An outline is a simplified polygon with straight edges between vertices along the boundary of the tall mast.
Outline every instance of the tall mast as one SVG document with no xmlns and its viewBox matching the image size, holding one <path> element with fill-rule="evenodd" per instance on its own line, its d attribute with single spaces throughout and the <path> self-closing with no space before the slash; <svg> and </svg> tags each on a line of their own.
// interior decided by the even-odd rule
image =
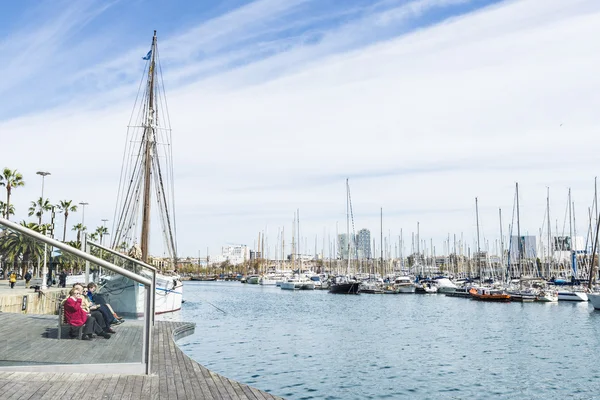
<svg viewBox="0 0 600 400">
<path fill-rule="evenodd" d="M 570 187 L 568 192 L 569 212 L 569 249 L 571 257 L 571 264 L 573 277 L 575 278 L 576 269 L 576 265 L 574 261 L 573 248 L 573 237 L 572 216 L 572 212 L 571 193 L 571 189 Z"/>
<path fill-rule="evenodd" d="M 380 268 L 382 276 L 384 275 L 384 270 L 383 253 L 384 251 L 383 240 L 382 213 L 382 206 L 380 209 L 380 235 L 381 247 L 380 251 L 381 257 L 380 255 L 381 262 L 381 266 Z"/>
<path fill-rule="evenodd" d="M 148 263 L 149 234 L 150 226 L 150 210 L 151 200 L 150 196 L 151 188 L 152 151 L 154 146 L 154 127 L 155 123 L 154 118 L 154 90 L 156 46 L 156 29 L 152 41 L 150 66 L 148 73 L 148 110 L 144 136 L 144 180 L 143 203 L 143 214 L 141 238 L 141 242 L 142 262 Z"/>
<path fill-rule="evenodd" d="M 481 262 L 480 239 L 479 226 L 478 205 L 478 199 L 477 197 L 475 198 L 476 212 L 477 236 L 477 259 L 478 271 L 480 279 L 480 283 L 483 282 L 483 278 L 482 274 L 481 265 L 480 260 Z"/>
<path fill-rule="evenodd" d="M 347 256 L 348 260 L 347 261 L 347 275 L 349 275 L 350 271 L 350 253 L 351 249 L 350 244 L 350 226 L 349 215 L 350 201 L 349 186 L 348 177 L 346 181 L 347 195 L 347 247 L 348 251 Z"/>
<path fill-rule="evenodd" d="M 523 245 L 520 233 L 520 219 L 519 200 L 518 185 L 518 181 L 516 184 L 516 197 L 517 219 L 517 225 L 518 247 L 518 269 L 519 277 L 521 274 L 521 269 L 522 249 Z"/>
<path fill-rule="evenodd" d="M 551 240 L 551 225 L 550 214 L 549 191 L 549 186 L 547 189 L 547 213 L 548 235 L 548 261 L 547 259 L 548 267 L 548 274 L 547 278 L 550 278 L 552 276 L 551 267 L 552 269 L 553 250 L 551 246 L 552 245 Z"/>
<path fill-rule="evenodd" d="M 504 264 L 504 249 L 503 244 L 504 246 L 503 237 L 502 216 L 501 208 L 499 208 L 499 212 L 500 232 L 500 263 L 503 274 L 504 276 L 504 271 L 505 273 L 503 262 Z M 509 279 L 504 278 L 507 283 Z"/>
</svg>

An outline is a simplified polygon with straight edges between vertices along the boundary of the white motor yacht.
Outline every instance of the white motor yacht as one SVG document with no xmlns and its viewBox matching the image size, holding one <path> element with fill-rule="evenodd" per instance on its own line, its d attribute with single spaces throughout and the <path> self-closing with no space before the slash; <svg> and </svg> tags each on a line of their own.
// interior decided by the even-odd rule
<svg viewBox="0 0 600 400">
<path fill-rule="evenodd" d="M 579 291 L 570 291 L 564 290 L 558 292 L 558 301 L 580 301 L 584 302 L 588 301 L 588 296 L 585 292 Z"/>
<path fill-rule="evenodd" d="M 441 278 L 437 278 L 434 280 L 436 285 L 438 289 L 438 293 L 452 293 L 458 288 L 456 284 L 453 283 L 450 279 L 443 277 Z"/>
<path fill-rule="evenodd" d="M 415 293 L 416 286 L 415 285 L 412 280 L 409 276 L 401 276 L 396 278 L 394 282 L 394 287 L 399 291 L 396 293 Z"/>
</svg>

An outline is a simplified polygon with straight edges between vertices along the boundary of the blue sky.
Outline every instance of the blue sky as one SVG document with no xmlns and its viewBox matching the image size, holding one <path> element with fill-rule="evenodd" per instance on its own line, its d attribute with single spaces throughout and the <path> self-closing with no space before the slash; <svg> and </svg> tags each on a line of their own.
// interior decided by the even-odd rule
<svg viewBox="0 0 600 400">
<path fill-rule="evenodd" d="M 592 0 L 520 0 L 498 1 L 468 0 L 278 0 L 228 1 L 27 1 L 3 3 L 0 15 L 0 55 L 0 96 L 6 100 L 0 110 L 0 131 L 5 146 L 15 150 L 3 156 L 3 166 L 23 171 L 28 185 L 13 193 L 19 219 L 26 219 L 25 209 L 39 191 L 38 169 L 51 170 L 46 189 L 51 200 L 68 198 L 92 203 L 85 213 L 92 226 L 112 216 L 126 128 L 154 28 L 158 31 L 160 56 L 173 126 L 180 253 L 194 256 L 199 249 L 211 248 L 213 255 L 226 242 L 251 244 L 262 230 L 274 244 L 282 227 L 290 230 L 294 211 L 299 207 L 303 216 L 302 237 L 331 237 L 345 218 L 345 176 L 351 179 L 357 226 L 379 231 L 378 208 L 384 207 L 385 230 L 391 236 L 414 231 L 418 220 L 424 237 L 432 238 L 440 249 L 448 233 L 463 233 L 470 247 L 475 233 L 474 198 L 478 196 L 483 230 L 490 243 L 498 238 L 498 207 L 510 216 L 515 182 L 522 184 L 524 231 L 539 232 L 545 209 L 545 188 L 549 186 L 556 206 L 556 225 L 564 225 L 563 211 L 568 187 L 572 187 L 582 232 L 587 225 L 585 217 L 598 167 L 593 149 L 597 144 L 599 98 L 597 64 L 600 4 Z"/>
<path fill-rule="evenodd" d="M 151 32 L 156 29 L 170 52 L 163 62 L 166 69 L 194 65 L 197 69 L 167 83 L 177 86 L 271 57 L 298 47 L 313 47 L 347 31 L 356 29 L 354 33 L 327 47 L 324 56 L 346 51 L 389 39 L 495 3 L 491 0 L 415 1 L 373 1 L 293 0 L 285 2 L 271 0 L 255 1 L 116 1 L 106 2 L 92 1 L 70 2 L 65 0 L 56 2 L 23 1 L 7 3 L 0 19 L 0 32 L 5 36 L 9 62 L 25 50 L 29 55 L 19 62 L 37 65 L 15 85 L 8 85 L 8 95 L 20 97 L 20 101 L 11 103 L 0 111 L 0 117 L 8 118 L 45 108 L 59 105 L 74 96 L 89 95 L 107 90 L 117 85 L 137 83 L 139 71 L 130 63 L 131 70 L 123 70 L 123 65 L 103 71 L 108 76 L 98 76 L 95 67 L 112 62 L 136 49 L 140 55 L 149 47 Z M 272 70 L 271 78 L 299 66 L 283 64 Z M 182 49 L 177 45 L 178 39 L 193 45 Z M 301 62 L 316 61 L 311 56 Z M 10 42 L 13 36 L 17 39 L 13 46 Z M 36 43 L 31 43 L 30 37 L 36 37 Z M 32 91 L 40 96 L 30 96 Z"/>
</svg>

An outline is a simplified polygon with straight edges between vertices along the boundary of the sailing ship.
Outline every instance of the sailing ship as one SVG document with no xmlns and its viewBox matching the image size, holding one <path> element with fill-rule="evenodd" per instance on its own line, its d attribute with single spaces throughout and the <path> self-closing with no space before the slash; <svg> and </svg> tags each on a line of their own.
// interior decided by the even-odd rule
<svg viewBox="0 0 600 400">
<path fill-rule="evenodd" d="M 160 67 L 156 31 L 154 33 L 150 50 L 143 59 L 147 61 L 144 72 L 146 83 L 140 87 L 128 128 L 115 214 L 111 247 L 115 249 L 131 249 L 128 255 L 147 264 L 152 264 L 150 256 L 150 232 L 152 223 L 159 226 L 164 240 L 165 256 L 160 260 L 164 270 L 176 271 L 177 260 L 176 231 L 175 226 L 171 134 L 166 100 Z M 128 314 L 141 315 L 144 309 L 145 288 L 123 276 L 111 276 L 103 280 L 99 291 L 119 314 Z M 177 275 L 156 274 L 155 312 L 158 314 L 180 310 L 182 302 L 183 284 Z M 155 219 L 151 218 L 152 206 L 156 207 Z M 152 272 L 143 270 L 138 273 L 150 276 Z"/>
</svg>

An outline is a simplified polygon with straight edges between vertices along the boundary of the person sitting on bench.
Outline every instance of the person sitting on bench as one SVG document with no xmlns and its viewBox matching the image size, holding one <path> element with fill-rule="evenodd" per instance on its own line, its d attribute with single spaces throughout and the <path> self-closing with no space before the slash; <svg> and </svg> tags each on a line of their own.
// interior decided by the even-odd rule
<svg viewBox="0 0 600 400">
<path fill-rule="evenodd" d="M 87 296 L 91 303 L 100 306 L 100 311 L 107 315 L 111 316 L 109 324 L 117 325 L 123 323 L 124 319 L 116 314 L 110 305 L 104 299 L 102 295 L 98 295 L 95 293 L 97 286 L 94 282 L 90 282 L 87 286 Z"/>
<path fill-rule="evenodd" d="M 110 324 L 113 318 L 111 315 L 107 314 L 105 310 L 101 309 L 100 305 L 95 305 L 88 300 L 87 293 L 87 289 L 80 284 L 76 283 L 74 286 L 74 288 L 79 290 L 81 294 L 82 299 L 82 303 L 81 307 L 89 314 L 95 317 L 102 328 L 104 332 L 111 333 L 117 333 L 112 329 Z"/>
<path fill-rule="evenodd" d="M 90 340 L 93 336 L 94 333 L 107 339 L 108 339 L 112 336 L 103 330 L 101 323 L 98 318 L 102 319 L 102 316 L 98 314 L 95 315 L 89 314 L 82 308 L 82 294 L 80 290 L 76 288 L 72 288 L 69 293 L 69 298 L 65 301 L 64 308 L 65 321 L 70 325 L 78 327 L 84 325 L 82 340 Z"/>
</svg>

